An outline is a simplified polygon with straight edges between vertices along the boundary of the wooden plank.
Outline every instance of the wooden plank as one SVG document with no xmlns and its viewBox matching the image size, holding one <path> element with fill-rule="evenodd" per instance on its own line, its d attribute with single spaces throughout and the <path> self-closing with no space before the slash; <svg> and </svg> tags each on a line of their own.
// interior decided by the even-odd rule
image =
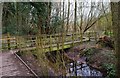
<svg viewBox="0 0 120 78">
<path fill-rule="evenodd" d="M 0 40 L 15 40 L 17 38 L 3 38 L 1 39 Z"/>
<path fill-rule="evenodd" d="M 72 46 L 72 44 L 71 46 L 72 42 L 65 42 L 64 45 L 64 49 L 71 48 Z M 43 47 L 44 51 L 45 52 L 49 52 L 50 50 L 50 45 L 45 45 L 47 46 Z M 52 49 L 51 51 L 57 51 L 57 44 L 53 44 L 51 45 Z M 29 47 L 31 48 L 26 48 L 20 50 L 32 50 L 37 48 L 35 47 Z M 59 45 L 59 50 L 62 50 L 62 43 L 59 43 L 60 47 Z M 74 41 L 75 44 L 82 42 L 80 41 Z M 88 41 L 89 39 L 88 38 L 83 41 Z"/>
<path fill-rule="evenodd" d="M 45 41 L 45 43 L 44 43 L 45 47 L 44 48 L 48 48 L 51 47 L 51 48 L 57 47 L 57 44 L 59 43 L 59 46 L 62 46 L 62 41 L 60 42 L 61 39 L 58 42 L 58 39 L 55 39 L 58 38 L 58 37 L 55 37 L 55 38 L 51 36 L 50 38 L 44 39 L 44 38 L 42 38 L 42 41 Z M 17 43 L 17 44 L 20 44 L 21 46 L 24 45 L 24 47 L 31 47 L 32 44 L 33 44 L 33 46 L 36 46 L 34 45 L 36 43 L 36 40 L 32 39 L 32 37 L 31 37 L 29 35 L 30 39 L 28 39 L 27 40 L 25 39 L 24 43 L 22 42 L 22 43 Z M 2 44 L 4 45 L 4 44 L 7 44 L 7 40 L 10 40 L 11 48 L 13 44 L 15 44 L 17 42 L 15 37 L 12 37 L 12 38 L 5 38 L 5 39 L 0 39 L 0 40 L 2 40 Z M 71 34 L 68 34 L 69 36 L 67 36 L 65 37 L 64 46 L 66 46 L 66 45 L 71 45 L 73 42 L 71 37 Z M 79 35 L 77 36 L 76 40 L 74 40 L 74 42 L 76 44 L 80 43 L 81 42 L 79 38 Z M 83 43 L 84 41 L 88 41 L 89 39 L 86 36 L 85 39 L 83 39 Z M 60 39 L 61 37 L 59 37 Z M 52 45 L 50 46 L 50 44 Z M 25 44 L 27 44 L 25 45 Z M 34 36 L 35 37 L 35 36 Z M 22 37 L 21 37 L 22 38 Z M 27 38 L 27 37 L 26 37 Z M 46 40 L 47 40 L 47 41 Z M 61 48 L 61 47 L 60 48 Z M 52 51 L 52 50 L 51 50 Z"/>
</svg>

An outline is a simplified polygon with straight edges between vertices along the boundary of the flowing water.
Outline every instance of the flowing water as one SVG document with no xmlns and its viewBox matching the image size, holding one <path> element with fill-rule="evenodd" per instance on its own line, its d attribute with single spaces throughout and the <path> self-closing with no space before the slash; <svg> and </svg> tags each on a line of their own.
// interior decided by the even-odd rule
<svg viewBox="0 0 120 78">
<path fill-rule="evenodd" d="M 76 64 L 75 66 L 75 64 L 71 62 L 72 63 L 68 63 L 66 61 L 67 65 L 66 63 L 67 70 L 66 71 L 66 76 L 84 76 L 82 77 L 87 76 L 92 76 L 96 77 L 97 76 L 101 77 L 104 75 L 99 71 L 98 70 L 91 68 L 88 64 L 87 66 L 86 62 L 82 64 L 81 65 L 81 61 L 77 61 Z M 80 59 L 85 61 L 85 57 L 81 58 Z M 53 56 L 54 58 L 53 53 L 52 56 L 51 55 L 49 56 L 52 57 Z M 47 60 L 50 60 L 50 57 L 49 59 Z M 54 60 L 56 60 L 55 58 Z M 55 53 L 54 52 L 54 54 L 55 54 Z"/>
<path fill-rule="evenodd" d="M 83 64 L 76 66 L 76 70 L 74 70 L 75 68 L 75 66 L 73 66 L 73 63 L 69 63 L 68 65 L 70 68 L 65 72 L 67 72 L 66 76 L 77 76 L 75 75 L 80 76 L 102 76 L 102 73 L 99 71 L 98 71 L 95 69 L 90 68 L 87 64 Z M 79 64 L 79 61 L 77 61 L 77 64 Z M 77 74 L 75 74 L 76 71 Z"/>
</svg>

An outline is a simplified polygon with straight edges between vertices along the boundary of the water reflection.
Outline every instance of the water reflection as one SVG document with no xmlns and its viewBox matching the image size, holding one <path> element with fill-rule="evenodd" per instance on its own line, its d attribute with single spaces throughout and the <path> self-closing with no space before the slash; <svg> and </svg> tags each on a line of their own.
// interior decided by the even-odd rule
<svg viewBox="0 0 120 78">
<path fill-rule="evenodd" d="M 82 64 L 79 65 L 79 61 L 78 60 L 76 66 L 74 66 L 74 63 L 70 63 L 67 66 L 68 68 L 66 72 L 67 72 L 66 76 L 76 76 L 77 75 L 77 76 L 102 76 L 102 73 L 99 71 L 95 69 L 90 68 L 86 63 Z M 77 72 L 75 73 L 75 72 Z M 76 74 L 76 73 L 78 73 Z"/>
</svg>

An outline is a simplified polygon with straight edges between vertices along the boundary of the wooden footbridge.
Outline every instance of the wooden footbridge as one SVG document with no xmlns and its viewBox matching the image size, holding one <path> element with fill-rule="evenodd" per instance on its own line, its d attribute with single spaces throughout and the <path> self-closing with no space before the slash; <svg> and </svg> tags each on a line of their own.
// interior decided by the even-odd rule
<svg viewBox="0 0 120 78">
<path fill-rule="evenodd" d="M 62 34 L 46 35 L 42 34 L 44 35 L 36 36 L 30 36 L 32 35 L 28 36 L 19 36 L 13 37 L 15 36 L 10 36 L 8 33 L 6 37 L 5 35 L 2 39 L 0 39 L 2 42 L 2 48 L 1 48 L 2 50 L 9 49 L 7 50 L 14 49 L 27 50 L 38 49 L 42 50 L 44 52 L 49 52 L 53 51 L 66 49 L 72 47 L 76 45 L 78 45 L 82 42 L 85 42 L 90 40 L 90 36 L 81 38 L 81 35 L 79 34 L 74 34 L 76 35 L 70 34 L 62 35 Z"/>
</svg>

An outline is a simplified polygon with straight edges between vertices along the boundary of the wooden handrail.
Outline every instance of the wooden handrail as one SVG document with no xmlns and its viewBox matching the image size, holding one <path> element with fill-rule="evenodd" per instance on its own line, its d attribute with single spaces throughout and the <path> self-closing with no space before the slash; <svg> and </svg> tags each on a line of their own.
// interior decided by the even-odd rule
<svg viewBox="0 0 120 78">
<path fill-rule="evenodd" d="M 26 48 L 33 46 L 31 47 L 36 47 L 36 36 L 26 36 L 25 38 L 21 36 L 15 37 L 11 36 L 13 37 L 9 36 L 6 38 L 4 38 L 0 39 L 0 40 L 4 41 L 2 43 L 4 48 L 4 45 L 4 44 L 8 44 L 8 46 L 5 46 L 6 47 L 10 48 L 9 49 L 14 47 L 15 49 L 15 47 L 18 48 L 19 48 L 17 45 L 22 45 L 22 47 L 28 47 Z M 46 38 L 42 37 L 41 36 L 41 41 L 44 42 L 44 45 L 55 45 L 56 43 L 56 47 L 57 46 L 62 44 L 62 36 L 59 35 L 59 34 L 55 34 L 58 36 L 48 35 L 51 37 L 44 37 Z M 64 35 L 64 43 L 68 43 L 72 44 L 69 42 L 73 42 L 72 36 L 73 37 L 72 35 L 74 34 L 66 34 L 68 35 Z M 80 35 L 77 33 L 73 33 L 76 34 L 76 39 L 75 37 L 74 42 L 80 42 Z M 22 38 L 26 41 L 22 41 L 22 43 L 20 43 L 18 39 L 19 39 Z M 51 50 L 53 46 L 48 47 L 51 49 L 49 50 Z M 63 44 L 63 46 L 65 45 L 67 44 Z M 57 39 L 58 37 L 59 39 L 60 40 Z M 26 44 L 21 44 L 24 43 Z M 16 46 L 15 44 L 16 43 Z"/>
</svg>

